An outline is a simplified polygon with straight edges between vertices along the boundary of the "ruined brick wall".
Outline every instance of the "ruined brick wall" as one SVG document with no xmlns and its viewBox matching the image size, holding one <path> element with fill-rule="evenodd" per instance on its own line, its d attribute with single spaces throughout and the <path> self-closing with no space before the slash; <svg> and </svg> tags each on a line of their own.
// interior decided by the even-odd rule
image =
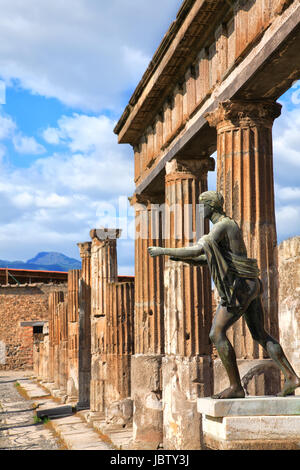
<svg viewBox="0 0 300 470">
<path fill-rule="evenodd" d="M 284 241 L 278 246 L 279 282 L 279 331 L 281 344 L 288 358 L 291 362 L 297 373 L 300 374 L 300 357 L 299 353 L 300 347 L 300 235 Z"/>
<path fill-rule="evenodd" d="M 31 369 L 33 366 L 33 330 L 32 326 L 21 327 L 21 322 L 48 320 L 48 297 L 50 292 L 57 289 L 57 284 L 32 284 L 21 286 L 5 286 L 0 287 L 0 341 L 1 347 L 0 370 L 21 369 Z M 64 288 L 63 283 L 60 288 Z"/>
</svg>

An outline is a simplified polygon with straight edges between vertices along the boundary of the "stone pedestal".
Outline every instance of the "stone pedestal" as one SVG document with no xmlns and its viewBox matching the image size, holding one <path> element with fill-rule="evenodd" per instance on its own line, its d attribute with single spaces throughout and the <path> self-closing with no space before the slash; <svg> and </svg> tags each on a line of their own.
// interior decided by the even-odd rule
<svg viewBox="0 0 300 470">
<path fill-rule="evenodd" d="M 242 399 L 229 399 L 217 400 L 210 398 L 199 398 L 197 404 L 198 412 L 202 414 L 202 426 L 204 443 L 208 449 L 227 450 L 268 450 L 283 449 L 287 450 L 300 449 L 300 398 L 295 396 L 287 397 L 276 397 L 265 396 L 261 397 L 249 397 Z"/>
</svg>

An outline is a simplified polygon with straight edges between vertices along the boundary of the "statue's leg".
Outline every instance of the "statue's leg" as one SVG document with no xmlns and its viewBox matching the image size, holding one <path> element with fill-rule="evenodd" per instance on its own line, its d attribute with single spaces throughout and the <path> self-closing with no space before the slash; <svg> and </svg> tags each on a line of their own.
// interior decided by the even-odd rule
<svg viewBox="0 0 300 470">
<path fill-rule="evenodd" d="M 239 319 L 242 314 L 237 308 L 235 312 L 228 310 L 225 306 L 219 305 L 215 316 L 213 322 L 212 328 L 209 335 L 211 340 L 215 346 L 228 375 L 230 383 L 230 387 L 220 393 L 213 396 L 213 398 L 241 398 L 245 397 L 245 393 L 241 383 L 238 367 L 237 368 L 236 356 L 233 348 L 226 335 L 226 331 Z"/>
<path fill-rule="evenodd" d="M 253 339 L 257 341 L 267 352 L 282 372 L 285 378 L 285 383 L 282 392 L 277 396 L 285 396 L 293 394 L 295 389 L 300 386 L 300 380 L 285 355 L 279 343 L 271 336 L 267 333 L 264 327 L 264 312 L 261 297 L 259 296 L 253 300 L 249 306 L 245 314 L 245 318 Z"/>
</svg>

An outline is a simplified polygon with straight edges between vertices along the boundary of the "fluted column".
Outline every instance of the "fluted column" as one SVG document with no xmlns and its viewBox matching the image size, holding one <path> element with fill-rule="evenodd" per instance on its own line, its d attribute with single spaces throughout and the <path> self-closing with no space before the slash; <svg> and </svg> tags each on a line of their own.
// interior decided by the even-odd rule
<svg viewBox="0 0 300 470">
<path fill-rule="evenodd" d="M 49 359 L 48 376 L 48 380 L 50 383 L 55 381 L 55 370 L 58 366 L 58 356 L 57 352 L 58 336 L 56 314 L 58 304 L 64 300 L 64 293 L 61 291 L 50 292 L 48 301 L 49 313 Z"/>
<path fill-rule="evenodd" d="M 77 246 L 79 247 L 80 255 L 82 261 L 81 278 L 79 282 L 79 401 L 76 408 L 89 408 L 90 400 L 91 361 L 91 242 L 86 242 L 84 243 L 78 243 Z"/>
<path fill-rule="evenodd" d="M 238 223 L 242 230 L 248 253 L 248 257 L 257 259 L 260 268 L 264 291 L 262 298 L 265 310 L 265 322 L 266 328 L 273 336 L 278 337 L 278 274 L 276 249 L 277 243 L 274 201 L 272 130 L 273 122 L 281 113 L 281 105 L 275 102 L 266 100 L 254 101 L 229 100 L 219 104 L 216 110 L 206 115 L 209 124 L 217 128 L 217 188 L 224 196 L 226 214 L 233 218 Z M 231 336 L 238 358 L 251 359 L 263 358 L 264 354 L 261 348 L 252 339 L 243 319 L 233 326 Z M 260 392 L 266 393 L 265 389 Z"/>
<path fill-rule="evenodd" d="M 67 302 L 62 302 L 58 304 L 57 310 L 58 314 L 59 332 L 59 386 L 61 394 L 66 395 L 67 391 L 68 371 L 68 327 L 67 306 Z"/>
<path fill-rule="evenodd" d="M 135 346 L 131 372 L 132 396 L 134 403 L 133 429 L 134 429 L 133 437 L 136 446 L 156 449 L 163 439 L 162 388 L 161 373 L 162 357 L 164 353 L 164 316 L 163 257 L 151 258 L 147 250 L 149 246 L 163 246 L 162 231 L 162 218 L 161 205 L 164 201 L 163 194 L 158 196 L 144 194 L 134 196 L 130 203 L 135 206 L 136 218 L 135 265 L 135 314 L 134 318 Z"/>
<path fill-rule="evenodd" d="M 97 413 L 97 412 L 104 413 L 105 409 L 105 389 L 107 376 L 106 345 L 106 328 L 107 318 L 108 298 L 109 294 L 107 285 L 111 282 L 116 282 L 118 278 L 116 242 L 122 232 L 118 229 L 92 229 L 90 235 L 92 240 L 91 249 L 91 371 L 90 394 L 90 407 L 92 412 Z"/>
<path fill-rule="evenodd" d="M 163 360 L 163 392 L 164 414 L 164 448 L 176 449 L 199 448 L 200 442 L 200 418 L 196 408 L 196 397 L 205 396 L 211 394 L 211 349 L 209 338 L 212 311 L 211 302 L 211 286 L 210 275 L 207 267 L 195 267 L 179 262 L 175 262 L 167 258 L 165 265 L 164 281 L 165 291 L 165 356 Z M 199 233 L 199 229 L 202 219 L 202 231 L 209 229 L 207 223 L 199 215 L 199 196 L 202 192 L 207 191 L 207 174 L 209 170 L 214 170 L 214 158 L 204 157 L 202 159 L 186 160 L 174 159 L 166 165 L 166 173 L 165 198 L 166 202 L 165 219 L 165 241 L 166 247 L 173 248 L 183 247 L 195 242 L 204 233 Z"/>
<path fill-rule="evenodd" d="M 69 401 L 74 401 L 78 399 L 79 387 L 78 353 L 79 349 L 79 281 L 81 274 L 81 270 L 70 270 L 68 273 L 68 377 L 67 392 Z"/>
</svg>

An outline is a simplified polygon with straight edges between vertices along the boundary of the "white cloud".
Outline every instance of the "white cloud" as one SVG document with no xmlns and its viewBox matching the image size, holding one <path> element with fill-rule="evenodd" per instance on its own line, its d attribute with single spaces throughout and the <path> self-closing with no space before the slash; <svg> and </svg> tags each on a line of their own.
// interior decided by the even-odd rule
<svg viewBox="0 0 300 470">
<path fill-rule="evenodd" d="M 3 140 L 9 138 L 14 134 L 16 128 L 16 124 L 10 116 L 1 115 L 0 113 L 0 140 Z"/>
<path fill-rule="evenodd" d="M 300 155 L 299 139 L 300 131 L 300 110 L 299 106 L 289 111 L 284 101 L 283 102 L 283 109 L 281 117 L 276 120 L 274 124 L 273 134 L 274 160 L 274 170 L 276 183 L 283 187 L 299 187 Z"/>
<path fill-rule="evenodd" d="M 113 109 L 119 112 L 124 105 L 124 92 L 134 87 L 140 79 L 148 60 L 152 55 L 181 5 L 182 0 L 160 0 L 159 5 L 160 20 L 157 21 L 157 9 L 152 2 L 137 0 L 112 0 L 108 2 L 91 0 L 55 0 L 44 2 L 37 0 L 27 0 L 23 3 L 19 0 L 0 0 L 0 74 L 9 84 L 14 79 L 18 80 L 23 88 L 47 97 L 55 97 L 67 105 L 86 110 L 98 111 L 104 109 Z"/>
<path fill-rule="evenodd" d="M 298 200 L 300 204 L 300 188 L 294 187 L 279 187 L 277 184 L 275 187 L 277 197 L 280 202 L 291 201 L 293 201 Z"/>
<path fill-rule="evenodd" d="M 104 116 L 90 116 L 74 114 L 70 116 L 62 116 L 56 128 L 51 128 L 52 141 L 59 145 L 59 151 L 48 157 L 38 158 L 27 168 L 22 169 L 0 166 L 0 202 L 3 207 L 0 228 L 0 259 L 25 259 L 34 256 L 37 251 L 54 249 L 78 258 L 77 242 L 89 239 L 90 228 L 95 228 L 102 224 L 118 224 L 118 219 L 107 218 L 103 211 L 118 206 L 118 196 L 124 196 L 125 203 L 134 190 L 133 179 L 133 159 L 130 150 L 125 146 L 119 146 L 113 133 L 114 121 Z M 120 256 L 120 262 L 125 265 L 130 264 L 130 258 Z M 48 129 L 44 136 L 49 137 Z M 133 259 L 133 244 L 132 251 L 131 262 Z"/>
<path fill-rule="evenodd" d="M 59 144 L 61 138 L 57 130 L 58 129 L 55 129 L 50 127 L 46 129 L 45 129 L 42 134 L 45 141 L 50 144 L 55 145 Z"/>
<path fill-rule="evenodd" d="M 38 143 L 34 137 L 30 137 L 22 135 L 19 133 L 14 136 L 12 140 L 13 140 L 14 147 L 17 152 L 21 154 L 26 154 L 37 155 L 42 154 L 46 152 L 46 150 L 42 145 Z"/>
<path fill-rule="evenodd" d="M 144 54 L 141 50 L 134 48 L 129 47 L 125 45 L 122 47 L 123 59 L 124 64 L 127 70 L 128 75 L 134 83 L 136 81 L 137 77 L 141 78 L 145 71 L 151 59 L 150 56 Z"/>
<path fill-rule="evenodd" d="M 300 149 L 299 145 L 300 125 L 300 107 L 289 109 L 283 96 L 282 102 L 283 108 L 281 117 L 276 120 L 274 124 L 273 135 L 274 157 L 275 203 L 276 201 L 276 217 L 278 240 L 281 241 L 289 237 L 300 234 L 300 188 L 299 184 L 300 160 Z"/>
<path fill-rule="evenodd" d="M 276 215 L 277 229 L 279 236 L 279 241 L 287 238 L 293 236 L 300 234 L 300 206 L 283 206 L 277 210 Z"/>
<path fill-rule="evenodd" d="M 58 122 L 58 128 L 47 128 L 43 133 L 44 139 L 49 143 L 56 144 L 60 143 L 67 144 L 72 152 L 91 152 L 98 148 L 103 150 L 104 147 L 107 148 L 111 145 L 115 144 L 117 140 L 113 133 L 114 122 L 104 115 L 96 116 L 90 116 L 74 113 L 73 116 L 63 116 Z"/>
</svg>

